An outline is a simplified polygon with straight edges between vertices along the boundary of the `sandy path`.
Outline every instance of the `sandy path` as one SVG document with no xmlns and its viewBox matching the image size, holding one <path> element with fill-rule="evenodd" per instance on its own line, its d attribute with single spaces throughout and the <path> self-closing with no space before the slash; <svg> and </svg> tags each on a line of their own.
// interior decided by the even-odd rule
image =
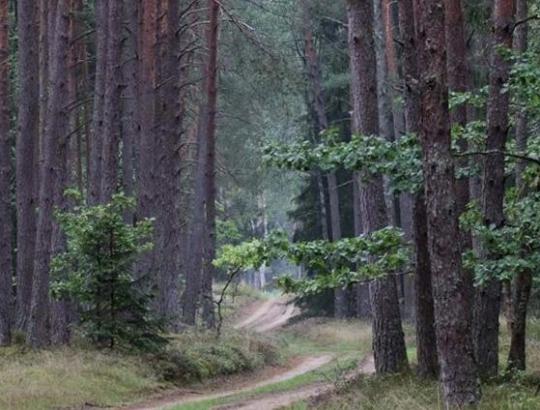
<svg viewBox="0 0 540 410">
<path fill-rule="evenodd" d="M 169 409 L 179 405 L 223 398 L 252 391 L 259 388 L 290 380 L 296 377 L 313 371 L 331 362 L 334 357 L 330 354 L 303 358 L 291 368 L 262 380 L 231 388 L 210 392 L 206 391 L 186 390 L 173 393 L 161 398 L 152 400 L 144 404 L 124 408 L 124 410 L 154 410 Z M 261 333 L 274 330 L 284 325 L 293 317 L 299 314 L 299 310 L 285 298 L 278 298 L 255 303 L 248 307 L 245 313 L 233 327 L 237 329 L 247 329 Z"/>
<path fill-rule="evenodd" d="M 273 410 L 292 405 L 297 402 L 302 401 L 308 401 L 332 393 L 337 387 L 331 382 L 325 383 L 321 382 L 302 387 L 296 390 L 273 394 L 268 394 L 264 396 L 224 406 L 215 407 L 214 409 L 219 410 Z M 350 382 L 363 375 L 372 375 L 375 371 L 373 356 L 369 356 L 361 362 L 356 370 L 345 376 L 346 382 Z"/>
<path fill-rule="evenodd" d="M 215 392 L 212 393 L 191 391 L 187 392 L 179 392 L 178 395 L 174 395 L 160 399 L 155 400 L 144 404 L 126 408 L 130 410 L 154 410 L 169 409 L 179 405 L 224 398 L 235 395 L 249 392 L 259 388 L 290 380 L 301 375 L 315 370 L 332 361 L 333 355 L 323 355 L 325 356 L 310 357 L 304 358 L 295 366 L 291 369 L 264 380 L 255 383 L 249 384 L 245 387 Z"/>
<path fill-rule="evenodd" d="M 237 322 L 233 327 L 236 329 L 250 329 L 260 333 L 268 332 L 283 326 L 291 319 L 300 313 L 299 309 L 292 304 L 288 298 L 278 298 L 256 303 L 251 306 L 244 318 Z"/>
</svg>

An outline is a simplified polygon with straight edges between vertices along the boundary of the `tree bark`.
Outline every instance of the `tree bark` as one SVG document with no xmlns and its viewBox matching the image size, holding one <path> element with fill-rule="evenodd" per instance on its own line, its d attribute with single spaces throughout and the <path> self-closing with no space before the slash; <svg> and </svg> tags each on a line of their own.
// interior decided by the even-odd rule
<svg viewBox="0 0 540 410">
<path fill-rule="evenodd" d="M 524 371 L 526 368 L 526 337 L 527 311 L 532 285 L 532 272 L 527 271 L 517 273 L 512 283 L 510 326 L 511 338 L 510 349 L 508 359 L 508 368 L 511 370 L 519 370 Z M 516 125 L 516 143 L 518 152 L 526 152 L 529 129 L 527 111 L 523 108 L 517 112 Z M 528 24 L 526 23 L 516 27 L 514 37 L 514 47 L 518 53 L 526 52 L 528 48 Z M 524 161 L 518 161 L 516 168 L 516 184 L 520 196 L 523 197 L 527 194 L 527 188 L 526 184 L 523 180 L 523 173 L 527 165 Z M 528 4 L 527 0 L 516 0 L 516 21 L 524 21 L 528 16 Z"/>
<path fill-rule="evenodd" d="M 483 166 L 482 189 L 481 205 L 485 224 L 497 228 L 503 227 L 505 218 L 503 206 L 505 189 L 505 158 L 503 154 L 507 139 L 509 124 L 508 114 L 509 104 L 509 96 L 503 89 L 509 78 L 510 64 L 500 53 L 499 47 L 511 49 L 512 43 L 514 8 L 514 0 L 495 0 L 493 8 L 493 33 L 490 63 L 489 89 L 487 121 L 487 135 L 486 150 L 500 151 L 500 154 L 485 156 Z M 498 372 L 499 336 L 499 320 L 501 297 L 501 281 L 495 278 L 490 278 L 485 285 L 477 289 L 474 307 L 474 341 L 475 355 L 481 377 L 487 378 L 496 376 Z M 486 259 L 496 258 L 498 255 L 490 255 L 480 243 L 479 255 Z"/>
<path fill-rule="evenodd" d="M 36 240 L 34 280 L 27 343 L 34 348 L 43 347 L 49 343 L 49 267 L 51 256 L 53 221 L 53 210 L 55 203 L 55 189 L 59 182 L 57 172 L 62 124 L 67 123 L 63 98 L 67 86 L 66 82 L 65 69 L 69 44 L 68 40 L 69 10 L 68 0 L 58 0 L 56 12 L 56 23 L 54 27 L 54 39 L 51 44 L 50 78 L 51 92 L 48 99 L 47 115 L 48 119 L 44 135 L 43 146 L 43 159 L 40 171 L 39 207 Z"/>
<path fill-rule="evenodd" d="M 111 200 L 113 195 L 117 192 L 118 184 L 119 153 L 121 116 L 120 99 L 122 88 L 122 63 L 121 59 L 123 23 L 122 4 L 119 0 L 108 3 L 107 18 L 107 44 L 105 56 L 105 84 L 102 132 L 100 136 L 102 140 L 102 158 L 100 188 L 100 201 L 107 203 Z"/>
<path fill-rule="evenodd" d="M 124 12 L 124 16 L 127 26 L 123 41 L 124 45 L 123 50 L 122 79 L 122 93 L 121 97 L 122 117 L 122 187 L 125 194 L 129 196 L 134 195 L 135 177 L 135 165 L 136 161 L 135 156 L 135 147 L 138 142 L 139 135 L 138 100 L 138 80 L 137 76 L 138 70 L 138 48 L 139 16 L 139 1 L 123 1 Z M 130 215 L 129 219 L 133 219 L 133 215 Z"/>
<path fill-rule="evenodd" d="M 418 13 L 418 47 L 420 51 L 419 66 L 423 67 L 421 79 L 421 139 L 423 152 L 424 172 L 428 219 L 428 234 L 433 286 L 435 324 L 441 381 L 446 407 L 461 407 L 479 402 L 480 393 L 473 353 L 470 323 L 471 315 L 466 286 L 463 280 L 455 185 L 454 163 L 451 153 L 451 146 L 448 98 L 444 5 L 442 0 L 418 0 L 416 4 Z"/>
<path fill-rule="evenodd" d="M 105 0 L 96 0 L 96 61 L 94 91 L 94 103 L 92 117 L 92 126 L 89 144 L 89 160 L 88 191 L 87 197 L 89 205 L 94 205 L 100 202 L 102 171 L 103 140 L 106 86 L 107 80 L 107 58 L 109 2 Z"/>
<path fill-rule="evenodd" d="M 11 180 L 13 173 L 13 167 L 11 155 L 10 121 L 9 96 L 9 75 L 10 71 L 9 56 L 9 17 L 7 0 L 0 0 L 0 192 L 4 193 L 0 199 L 0 346 L 8 345 L 11 341 L 12 303 L 12 280 L 13 276 L 12 245 L 12 231 L 13 225 L 11 203 Z"/>
<path fill-rule="evenodd" d="M 414 194 L 413 219 L 413 227 L 415 247 L 415 259 L 416 263 L 415 280 L 416 336 L 418 368 L 418 374 L 423 377 L 436 377 L 438 373 L 438 362 L 434 321 L 434 314 L 431 273 L 428 238 L 427 218 L 424 189 L 422 187 L 421 192 Z M 420 130 L 420 101 L 419 78 L 417 60 L 417 41 L 414 11 L 412 0 L 399 0 L 399 15 L 403 52 L 402 56 L 405 85 L 405 122 L 406 132 L 418 134 Z"/>
<path fill-rule="evenodd" d="M 26 331 L 28 323 L 32 290 L 36 221 L 36 198 L 35 193 L 36 175 L 33 170 L 37 167 L 37 157 L 34 150 L 39 144 L 38 132 L 39 110 L 39 62 L 38 49 L 34 46 L 38 35 L 37 13 L 38 9 L 33 0 L 21 0 L 17 2 L 18 8 L 18 56 L 19 100 L 18 129 L 16 145 L 16 180 L 17 222 L 17 286 L 16 309 L 16 328 Z"/>
<path fill-rule="evenodd" d="M 203 298 L 203 307 L 202 318 L 207 327 L 213 327 L 215 323 L 214 304 L 212 290 L 212 285 L 214 273 L 212 262 L 215 258 L 216 254 L 216 171 L 215 167 L 216 145 L 216 123 L 218 86 L 218 69 L 219 24 L 220 4 L 217 0 L 208 0 L 209 18 L 210 23 L 207 34 L 207 44 L 209 52 L 206 74 L 207 78 L 206 89 L 206 110 L 207 121 L 205 129 L 206 133 L 207 147 L 205 167 L 205 199 L 206 203 L 205 256 L 203 266 L 203 282 L 202 286 Z"/>
<path fill-rule="evenodd" d="M 351 91 L 353 103 L 353 131 L 378 138 L 378 115 L 376 63 L 373 34 L 373 5 L 371 1 L 349 0 L 347 10 L 349 25 L 349 42 L 352 78 Z M 396 284 L 394 276 L 389 275 L 385 278 L 372 281 L 370 285 L 370 294 L 373 329 L 373 347 L 376 369 L 379 374 L 403 371 L 408 366 Z M 389 223 L 385 205 L 382 176 L 378 175 L 366 180 L 362 178 L 359 192 L 364 234 L 383 228 Z"/>
</svg>

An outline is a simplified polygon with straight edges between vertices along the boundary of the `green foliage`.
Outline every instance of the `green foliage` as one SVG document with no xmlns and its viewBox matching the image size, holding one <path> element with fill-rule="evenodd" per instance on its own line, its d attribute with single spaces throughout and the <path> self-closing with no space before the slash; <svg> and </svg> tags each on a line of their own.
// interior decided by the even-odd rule
<svg viewBox="0 0 540 410">
<path fill-rule="evenodd" d="M 327 172 L 342 167 L 351 171 L 359 171 L 364 178 L 379 174 L 389 175 L 391 181 L 391 187 L 394 192 L 415 192 L 420 189 L 423 182 L 423 178 L 420 146 L 415 135 L 407 135 L 395 141 L 390 141 L 374 136 L 354 135 L 350 142 L 336 142 L 335 135 L 336 129 L 330 129 L 323 134 L 322 143 L 315 145 L 306 141 L 289 144 L 272 143 L 266 146 L 264 152 L 264 159 L 267 164 L 280 168 L 305 172 L 318 169 Z"/>
<path fill-rule="evenodd" d="M 284 232 L 274 232 L 264 239 L 257 239 L 235 246 L 228 246 L 224 247 L 219 258 L 214 262 L 217 267 L 223 268 L 230 272 L 259 267 L 276 259 L 286 259 L 295 264 L 304 266 L 314 274 L 310 279 L 294 280 L 289 277 L 282 277 L 278 282 L 279 286 L 287 292 L 305 294 L 315 294 L 327 289 L 342 287 L 361 281 L 377 278 L 402 270 L 411 259 L 401 231 L 392 227 L 388 227 L 372 233 L 353 238 L 348 238 L 332 242 L 323 240 L 297 243 L 291 243 Z"/>
<path fill-rule="evenodd" d="M 53 260 L 51 265 L 54 282 L 52 286 L 52 292 L 55 297 L 66 297 L 76 301 L 80 307 L 81 321 L 84 333 L 99 347 L 157 350 L 167 341 L 160 336 L 163 327 L 152 317 L 149 310 L 153 295 L 145 289 L 145 276 L 135 277 L 133 268 L 138 256 L 152 248 L 152 220 L 142 220 L 133 226 L 124 222 L 124 213 L 135 206 L 134 200 L 118 193 L 109 204 L 89 207 L 82 205 L 76 206 L 71 212 L 57 213 L 56 217 L 67 238 L 67 250 Z"/>
<path fill-rule="evenodd" d="M 476 204 L 471 204 L 468 210 L 461 218 L 463 229 L 469 229 L 481 242 L 483 249 L 495 257 L 487 259 L 481 258 L 471 251 L 466 253 L 464 259 L 465 267 L 475 273 L 476 281 L 481 284 L 494 277 L 506 280 L 521 272 L 537 272 L 540 266 L 540 194 L 536 193 L 520 199 L 515 190 L 511 190 L 507 198 L 505 209 L 505 214 L 507 218 L 505 226 L 501 228 L 485 225 L 480 210 Z"/>
</svg>

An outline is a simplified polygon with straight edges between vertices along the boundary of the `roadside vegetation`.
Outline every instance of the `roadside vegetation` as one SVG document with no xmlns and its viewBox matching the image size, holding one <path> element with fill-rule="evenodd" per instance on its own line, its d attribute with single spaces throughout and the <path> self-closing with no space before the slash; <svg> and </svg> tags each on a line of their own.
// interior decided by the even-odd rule
<svg viewBox="0 0 540 410">
<path fill-rule="evenodd" d="M 396 375 L 363 377 L 351 385 L 316 403 L 298 403 L 288 409 L 296 409 L 313 408 L 320 410 L 349 409 L 368 410 L 436 410 L 445 408 L 438 384 L 434 381 L 422 380 L 416 377 L 411 373 Z M 537 410 L 540 406 L 540 319 L 530 319 L 528 326 L 528 372 L 517 373 L 512 376 L 504 374 L 484 384 L 483 389 L 483 400 L 477 408 L 481 410 Z M 501 359 L 506 358 L 510 344 L 506 323 L 501 325 L 500 350 Z"/>
</svg>

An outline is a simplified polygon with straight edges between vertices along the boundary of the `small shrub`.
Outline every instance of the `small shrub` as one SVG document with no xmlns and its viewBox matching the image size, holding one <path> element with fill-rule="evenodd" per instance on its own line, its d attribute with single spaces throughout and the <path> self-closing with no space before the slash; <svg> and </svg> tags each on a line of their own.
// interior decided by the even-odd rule
<svg viewBox="0 0 540 410">
<path fill-rule="evenodd" d="M 83 332 L 99 347 L 124 348 L 148 351 L 159 350 L 167 341 L 159 335 L 163 330 L 160 323 L 151 316 L 150 309 L 152 297 L 144 283 L 145 276 L 133 272 L 134 264 L 140 255 L 151 248 L 152 224 L 150 220 L 143 220 L 134 225 L 124 223 L 125 212 L 135 206 L 135 200 L 118 193 L 109 204 L 93 206 L 76 206 L 72 212 L 57 213 L 57 218 L 67 238 L 67 251 L 53 259 L 52 270 L 55 280 L 53 287 L 53 295 L 59 298 L 66 297 L 77 302 L 80 308 L 80 315 Z"/>
</svg>

